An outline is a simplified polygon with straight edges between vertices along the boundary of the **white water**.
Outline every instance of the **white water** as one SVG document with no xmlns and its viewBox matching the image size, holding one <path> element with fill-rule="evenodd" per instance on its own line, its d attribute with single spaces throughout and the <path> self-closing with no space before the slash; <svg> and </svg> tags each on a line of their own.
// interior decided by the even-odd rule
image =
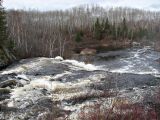
<svg viewBox="0 0 160 120">
<path fill-rule="evenodd" d="M 113 66 L 113 68 L 108 69 L 108 65 L 102 64 L 103 67 L 90 64 L 86 64 L 83 62 L 79 62 L 75 60 L 64 60 L 60 57 L 56 57 L 55 59 L 39 58 L 35 61 L 31 61 L 14 67 L 4 71 L 2 74 L 10 73 L 14 73 L 21 72 L 22 74 L 18 74 L 16 77 L 21 79 L 21 81 L 26 81 L 24 80 L 30 81 L 30 78 L 32 77 L 32 81 L 28 84 L 24 82 L 24 87 L 19 88 L 15 88 L 11 94 L 13 100 L 21 98 L 22 96 L 27 97 L 28 91 L 30 91 L 36 88 L 41 88 L 46 89 L 50 91 L 64 90 L 66 89 L 77 88 L 88 85 L 96 81 L 97 82 L 102 78 L 105 76 L 101 75 L 92 75 L 89 77 L 85 79 L 81 79 L 77 80 L 77 83 L 74 83 L 70 82 L 64 83 L 57 81 L 50 81 L 50 79 L 57 79 L 62 77 L 65 75 L 70 75 L 73 73 L 67 71 L 63 73 L 55 75 L 56 76 L 41 76 L 40 78 L 30 76 L 28 76 L 24 74 L 25 70 L 36 67 L 37 70 L 41 68 L 41 63 L 42 65 L 45 60 L 48 60 L 54 63 L 57 62 L 54 60 L 58 60 L 59 63 L 66 64 L 72 69 L 75 70 L 83 70 L 92 71 L 97 70 L 101 67 L 102 70 L 107 70 L 111 72 L 122 73 L 127 73 L 144 74 L 148 74 L 159 75 L 159 69 L 155 68 L 154 66 L 150 65 L 149 60 L 152 60 L 151 62 L 155 62 L 154 60 L 158 59 L 159 57 L 148 52 L 152 50 L 148 47 L 145 47 L 145 48 L 132 51 L 129 51 L 130 56 L 126 58 L 122 58 L 111 61 L 114 62 L 118 62 L 124 66 L 117 68 L 115 68 L 114 63 L 111 67 Z M 67 98 L 67 94 L 61 94 L 63 95 L 58 95 L 60 99 Z M 13 101 L 12 101 L 7 105 L 9 106 L 13 105 Z M 73 95 L 69 95 L 68 97 L 72 96 Z M 22 71 L 22 68 L 26 68 L 24 69 Z"/>
<path fill-rule="evenodd" d="M 32 101 L 33 103 L 38 99 L 43 96 L 40 91 L 36 90 L 37 89 L 46 89 L 46 90 L 54 93 L 54 91 L 60 91 L 65 93 L 63 94 L 56 94 L 53 96 L 48 95 L 48 97 L 50 97 L 54 100 L 58 100 L 69 99 L 73 96 L 78 95 L 78 93 L 66 94 L 68 93 L 64 90 L 77 89 L 77 91 L 80 87 L 82 88 L 94 82 L 89 79 L 82 80 L 82 79 L 76 80 L 79 82 L 75 83 L 69 82 L 65 83 L 58 81 L 50 81 L 51 79 L 55 80 L 59 78 L 61 78 L 66 75 L 71 75 L 72 73 L 73 72 L 65 71 L 63 73 L 54 75 L 55 76 L 41 76 L 39 77 L 27 75 L 24 74 L 27 70 L 33 68 L 37 70 L 41 69 L 41 64 L 42 66 L 45 60 L 50 61 L 51 64 L 57 63 L 64 64 L 68 65 L 69 68 L 75 70 L 80 70 L 93 71 L 97 69 L 96 66 L 90 64 L 86 64 L 83 62 L 79 62 L 75 60 L 63 60 L 62 58 L 58 57 L 54 58 L 56 59 L 38 58 L 37 60 L 33 61 L 25 62 L 21 61 L 22 64 L 21 65 L 17 65 L 10 68 L 9 68 L 1 73 L 2 74 L 16 73 L 19 74 L 15 77 L 19 79 L 24 86 L 15 88 L 11 94 L 11 98 L 9 104 L 8 102 L 8 107 L 17 107 L 16 105 L 17 101 Z M 24 102 L 23 105 L 17 106 L 20 108 L 25 108 L 28 104 L 29 106 L 29 102 Z M 81 94 L 86 94 L 87 91 L 84 91 L 80 92 L 79 90 L 79 96 L 83 95 Z M 27 81 L 31 81 L 29 83 L 25 82 Z"/>
<path fill-rule="evenodd" d="M 129 56 L 120 58 L 118 58 L 108 61 L 103 62 L 101 68 L 101 69 L 116 73 L 125 73 L 142 74 L 149 74 L 156 75 L 160 74 L 160 67 L 158 67 L 159 63 L 155 61 L 160 58 L 160 53 L 158 52 L 153 51 L 150 47 L 143 47 L 145 48 L 129 50 L 128 51 Z"/>
<path fill-rule="evenodd" d="M 71 63 L 74 67 L 75 65 L 75 69 L 80 69 L 84 70 L 91 71 L 97 70 L 97 67 L 95 65 L 89 64 L 85 64 L 84 62 L 80 62 L 75 60 L 66 60 L 63 62 Z"/>
<path fill-rule="evenodd" d="M 114 58 L 116 59 L 101 62 L 100 65 L 94 64 L 86 64 L 83 62 L 79 62 L 75 60 L 65 60 L 61 57 L 51 58 L 40 58 L 28 60 L 23 60 L 18 64 L 3 71 L 0 74 L 5 75 L 3 74 L 17 73 L 16 79 L 18 79 L 25 86 L 15 88 L 11 94 L 11 98 L 8 101 L 8 107 L 12 107 L 24 109 L 30 105 L 35 104 L 37 100 L 44 97 L 48 97 L 54 101 L 58 101 L 69 100 L 77 97 L 78 98 L 82 96 L 89 96 L 101 94 L 102 91 L 88 88 L 87 86 L 92 85 L 90 84 L 101 82 L 100 80 L 106 77 L 105 74 L 89 74 L 89 76 L 79 76 L 78 78 L 73 76 L 74 74 L 78 74 L 79 71 L 86 71 L 86 73 L 89 71 L 102 70 L 111 72 L 122 73 L 146 74 L 151 74 L 156 76 L 160 76 L 160 67 L 157 66 L 160 64 L 155 61 L 160 58 L 160 53 L 154 51 L 149 47 L 144 47 L 146 48 L 127 50 L 129 55 L 124 57 Z M 63 70 L 59 73 L 51 75 L 42 75 L 38 76 L 32 75 L 26 75 L 26 71 L 32 70 L 37 71 L 41 70 L 46 65 L 54 67 L 54 64 L 64 65 L 65 65 L 69 68 Z M 73 105 L 70 105 L 65 102 L 61 102 L 63 109 L 74 111 L 70 118 L 74 118 L 76 115 L 75 113 L 82 107 L 89 104 L 93 104 L 100 100 L 98 98 L 81 103 Z M 149 92 L 138 88 L 136 88 L 133 93 L 129 93 L 121 96 L 122 98 L 126 96 L 131 98 L 135 102 L 143 99 L 143 94 Z M 65 78 L 65 76 L 70 76 L 76 80 L 72 81 L 68 81 L 66 82 L 58 79 Z M 113 100 L 113 98 L 109 98 L 112 100 L 107 99 L 105 105 L 107 104 L 109 106 Z M 42 90 L 48 91 L 45 96 L 42 92 Z M 43 113 L 40 113 L 39 116 L 43 116 Z M 122 89 L 121 93 L 125 93 Z"/>
</svg>

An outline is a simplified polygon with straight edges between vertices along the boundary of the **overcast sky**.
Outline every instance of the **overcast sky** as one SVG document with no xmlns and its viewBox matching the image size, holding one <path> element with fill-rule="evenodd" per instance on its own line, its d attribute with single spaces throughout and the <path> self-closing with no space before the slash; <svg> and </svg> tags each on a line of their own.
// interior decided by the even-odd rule
<svg viewBox="0 0 160 120">
<path fill-rule="evenodd" d="M 8 9 L 37 9 L 43 11 L 59 9 L 65 9 L 80 5 L 85 4 L 97 4 L 104 7 L 110 6 L 117 7 L 117 6 L 128 7 L 144 9 L 149 10 L 153 10 L 160 11 L 160 0 L 4 0 L 4 1 L 3 5 Z"/>
</svg>

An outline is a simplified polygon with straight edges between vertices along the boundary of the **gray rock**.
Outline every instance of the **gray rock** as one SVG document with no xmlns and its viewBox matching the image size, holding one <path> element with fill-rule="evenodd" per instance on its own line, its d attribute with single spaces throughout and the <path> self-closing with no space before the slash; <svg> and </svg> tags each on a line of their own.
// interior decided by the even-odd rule
<svg viewBox="0 0 160 120">
<path fill-rule="evenodd" d="M 6 88 L 0 88 L 0 95 L 7 94 L 11 93 L 11 90 Z"/>
<path fill-rule="evenodd" d="M 0 88 L 4 88 L 10 86 L 8 87 L 13 86 L 14 86 L 18 84 L 19 83 L 15 80 L 5 80 L 7 81 L 0 82 Z"/>
<path fill-rule="evenodd" d="M 98 52 L 97 51 L 96 49 L 92 49 L 87 48 L 83 49 L 80 53 L 82 55 L 94 55 Z"/>
</svg>

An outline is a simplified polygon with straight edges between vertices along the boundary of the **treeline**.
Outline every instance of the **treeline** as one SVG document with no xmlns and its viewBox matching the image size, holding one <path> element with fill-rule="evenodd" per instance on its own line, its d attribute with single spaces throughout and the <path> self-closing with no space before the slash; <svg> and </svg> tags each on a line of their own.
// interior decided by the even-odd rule
<svg viewBox="0 0 160 120">
<path fill-rule="evenodd" d="M 8 38 L 8 34 L 7 31 L 8 33 L 7 25 L 6 14 L 5 10 L 2 5 L 2 1 L 0 1 L 0 69 L 2 68 L 7 64 L 11 62 L 13 62 L 11 61 L 15 58 L 14 57 L 11 52 L 12 52 L 12 47 L 13 49 L 12 45 L 13 45 L 11 40 Z"/>
<path fill-rule="evenodd" d="M 132 27 L 129 27 L 125 18 L 123 18 L 122 22 L 118 23 L 115 23 L 115 22 L 112 24 L 109 22 L 108 17 L 105 21 L 103 18 L 103 20 L 100 24 L 99 19 L 98 17 L 94 25 L 94 35 L 97 40 L 107 39 L 105 38 L 107 37 L 108 39 L 115 40 L 122 40 L 126 39 L 131 40 L 136 40 L 141 39 L 145 37 L 147 39 L 148 39 L 155 37 L 155 36 L 152 37 L 151 34 L 152 33 L 153 35 L 153 32 L 148 29 L 144 27 L 140 27 L 142 26 L 136 28 Z"/>
<path fill-rule="evenodd" d="M 117 8 L 105 9 L 98 6 L 82 6 L 63 11 L 53 11 L 43 12 L 33 11 L 29 11 L 17 10 L 19 11 L 12 10 L 8 11 L 7 16 L 8 25 L 9 29 L 9 34 L 10 38 L 14 41 L 15 45 L 15 49 L 17 55 L 23 58 L 30 57 L 42 56 L 53 57 L 59 55 L 68 57 L 71 53 L 76 45 L 80 45 L 81 43 L 97 41 L 95 43 L 99 41 L 120 41 L 126 40 L 135 41 L 143 39 L 154 40 L 158 39 L 160 34 L 160 12 L 153 12 L 127 8 Z"/>
<path fill-rule="evenodd" d="M 13 45 L 12 41 L 9 39 L 8 34 L 8 28 L 7 23 L 6 14 L 5 10 L 1 4 L 1 0 L 0 3 L 0 50 L 2 50 L 7 49 L 11 51 L 13 47 L 12 45 Z"/>
</svg>

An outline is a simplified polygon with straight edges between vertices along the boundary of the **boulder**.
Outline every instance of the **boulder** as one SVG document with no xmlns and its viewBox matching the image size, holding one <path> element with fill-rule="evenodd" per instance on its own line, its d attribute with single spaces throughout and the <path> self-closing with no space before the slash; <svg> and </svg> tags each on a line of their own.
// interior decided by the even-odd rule
<svg viewBox="0 0 160 120">
<path fill-rule="evenodd" d="M 132 45 L 134 47 L 140 47 L 141 45 L 141 43 L 135 42 L 133 42 Z"/>
<path fill-rule="evenodd" d="M 7 94 L 8 94 L 12 91 L 10 89 L 4 88 L 0 88 L 0 95 Z"/>
<path fill-rule="evenodd" d="M 94 55 L 98 52 L 97 51 L 96 49 L 92 49 L 87 48 L 83 49 L 80 53 L 82 55 Z"/>
<path fill-rule="evenodd" d="M 7 81 L 0 82 L 0 88 L 3 88 L 17 85 L 19 83 L 15 80 L 5 80 Z"/>
</svg>

